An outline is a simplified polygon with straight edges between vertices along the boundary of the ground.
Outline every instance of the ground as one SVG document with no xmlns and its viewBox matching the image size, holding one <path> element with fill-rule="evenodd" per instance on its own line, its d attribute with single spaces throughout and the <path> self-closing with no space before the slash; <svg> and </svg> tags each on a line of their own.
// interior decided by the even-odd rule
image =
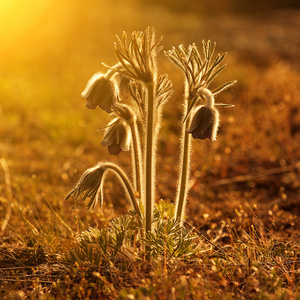
<svg viewBox="0 0 300 300">
<path fill-rule="evenodd" d="M 101 3 L 101 7 L 94 1 L 94 9 L 84 9 L 83 4 L 71 5 L 68 1 L 58 10 L 46 1 L 45 7 L 36 7 L 36 14 L 26 15 L 20 7 L 20 24 L 7 19 L 6 30 L 15 33 L 12 37 L 8 34 L 0 54 L 4 60 L 0 73 L 0 164 L 0 285 L 1 297 L 8 299 L 55 297 L 60 298 L 147 299 L 248 299 L 295 299 L 300 296 L 299 286 L 300 166 L 300 84 L 299 61 L 300 41 L 297 34 L 300 23 L 300 10 L 286 8 L 236 12 L 227 10 L 202 14 L 199 7 L 181 10 L 170 5 L 142 5 L 130 0 L 130 5 Z M 192 229 L 199 239 L 200 251 L 193 260 L 172 260 L 157 265 L 152 262 L 133 261 L 125 272 L 116 266 L 96 268 L 72 264 L 62 258 L 77 242 L 78 234 L 91 227 L 100 228 L 109 225 L 110 220 L 128 213 L 129 205 L 122 189 L 112 176 L 106 183 L 103 210 L 86 211 L 85 204 L 62 201 L 85 170 L 100 161 L 114 161 L 131 174 L 130 154 L 122 152 L 118 157 L 113 157 L 100 145 L 103 127 L 110 118 L 99 109 L 92 111 L 86 109 L 80 94 L 92 73 L 105 70 L 100 61 L 114 64 L 113 45 L 116 35 L 123 31 L 142 30 L 148 25 L 154 25 L 158 35 L 164 35 L 163 43 L 165 51 L 174 45 L 196 43 L 200 47 L 203 39 L 217 42 L 217 52 L 228 52 L 226 59 L 227 69 L 216 79 L 216 84 L 236 79 L 238 83 L 218 96 L 216 102 L 235 104 L 234 108 L 220 109 L 221 123 L 216 142 L 194 140 L 189 197 L 186 210 L 186 228 Z M 170 203 L 174 202 L 177 183 L 181 106 L 183 76 L 161 52 L 159 56 L 159 72 L 169 74 L 174 86 L 174 93 L 164 107 L 163 120 L 158 146 L 156 188 L 156 202 L 162 199 Z M 47 15 L 48 9 L 52 9 L 53 14 Z M 4 28 L 0 37 L 6 37 Z M 14 13 L 8 9 L 7 15 Z"/>
</svg>

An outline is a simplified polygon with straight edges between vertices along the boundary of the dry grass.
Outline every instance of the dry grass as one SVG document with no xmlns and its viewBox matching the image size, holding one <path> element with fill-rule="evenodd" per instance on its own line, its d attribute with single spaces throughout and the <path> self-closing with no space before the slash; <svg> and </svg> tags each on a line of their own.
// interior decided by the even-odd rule
<svg viewBox="0 0 300 300">
<path fill-rule="evenodd" d="M 126 7 L 119 2 L 113 7 L 109 3 L 93 1 L 93 9 L 65 2 L 59 11 L 47 3 L 37 11 L 42 17 L 14 38 L 9 38 L 0 53 L 4 63 L 0 71 L 0 158 L 0 298 L 9 299 L 37 298 L 146 299 L 296 299 L 300 297 L 299 274 L 300 267 L 299 246 L 300 184 L 299 180 L 300 144 L 300 78 L 298 56 L 300 48 L 296 35 L 300 11 L 267 11 L 267 19 L 259 15 L 221 14 L 215 18 L 196 15 L 196 11 L 181 13 L 169 6 L 146 6 L 147 13 L 132 1 Z M 106 186 L 104 209 L 87 212 L 84 205 L 67 203 L 63 199 L 85 169 L 92 166 L 100 160 L 113 160 L 130 172 L 130 158 L 125 152 L 112 159 L 100 145 L 101 133 L 96 130 L 105 126 L 107 119 L 100 111 L 87 111 L 79 95 L 90 75 L 101 68 L 100 61 L 114 63 L 111 49 L 114 36 L 124 30 L 143 29 L 151 23 L 164 38 L 166 49 L 173 45 L 194 42 L 200 44 L 202 39 L 210 39 L 217 42 L 219 51 L 229 51 L 227 62 L 229 66 L 220 81 L 237 79 L 238 84 L 218 97 L 216 101 L 235 104 L 235 108 L 221 111 L 221 127 L 217 142 L 194 141 L 192 176 L 187 211 L 186 227 L 196 233 L 198 248 L 193 257 L 183 259 L 174 258 L 145 262 L 141 253 L 129 258 L 123 255 L 102 257 L 100 265 L 74 263 L 65 259 L 70 250 L 78 246 L 77 235 L 91 227 L 106 228 L 113 219 L 128 212 L 128 204 L 121 188 L 116 187 L 113 177 Z M 161 55 L 161 72 L 170 73 L 176 91 L 165 107 L 165 117 L 159 143 L 160 154 L 158 158 L 160 169 L 157 179 L 158 199 L 173 202 L 177 184 L 178 142 L 177 137 L 180 132 L 177 122 L 180 116 L 181 74 Z M 7 22 L 7 30 L 17 30 L 17 24 Z M 48 9 L 52 9 L 53 15 L 45 14 Z M 112 10 L 123 12 L 109 15 Z M 29 17 L 21 12 L 19 17 Z"/>
</svg>

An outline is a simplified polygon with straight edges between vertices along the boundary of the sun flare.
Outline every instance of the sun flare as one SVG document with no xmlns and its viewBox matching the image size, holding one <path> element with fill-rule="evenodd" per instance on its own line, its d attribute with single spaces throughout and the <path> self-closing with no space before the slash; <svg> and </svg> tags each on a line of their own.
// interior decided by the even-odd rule
<svg viewBox="0 0 300 300">
<path fill-rule="evenodd" d="M 3 56 L 3 62 L 7 58 L 9 58 L 16 53 L 23 51 L 26 46 L 33 38 L 36 29 L 40 27 L 46 15 L 51 12 L 49 9 L 50 5 L 50 1 L 47 0 L 43 1 L 27 0 L 29 1 L 11 0 L 0 0 L 0 34 L 1 46 L 0 55 Z"/>
</svg>

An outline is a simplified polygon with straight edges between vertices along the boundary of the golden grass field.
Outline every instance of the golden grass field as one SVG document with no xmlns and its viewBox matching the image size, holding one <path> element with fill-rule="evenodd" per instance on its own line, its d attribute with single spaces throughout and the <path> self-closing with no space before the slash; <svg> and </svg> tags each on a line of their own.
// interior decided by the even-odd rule
<svg viewBox="0 0 300 300">
<path fill-rule="evenodd" d="M 227 0 L 220 8 L 217 4 L 201 5 L 194 1 L 188 1 L 185 6 L 178 1 L 170 2 L 116 1 L 0 0 L 0 7 L 0 299 L 249 299 L 300 299 L 300 293 L 300 219 L 300 81 L 299 40 L 300 10 L 294 7 L 248 7 L 235 11 Z M 108 271 L 64 263 L 61 257 L 76 244 L 77 235 L 90 227 L 100 228 L 109 224 L 110 220 L 127 213 L 129 206 L 119 183 L 109 178 L 105 186 L 105 199 L 103 208 L 87 212 L 85 204 L 62 201 L 85 170 L 100 161 L 113 161 L 131 173 L 130 154 L 124 152 L 113 158 L 100 144 L 104 128 L 109 118 L 101 109 L 89 111 L 80 95 L 92 73 L 105 70 L 101 63 L 115 64 L 113 44 L 124 29 L 129 34 L 135 30 L 143 30 L 149 25 L 154 27 L 158 36 L 163 35 L 164 49 L 195 42 L 200 48 L 203 39 L 217 42 L 217 52 L 228 52 L 226 59 L 227 69 L 216 79 L 216 84 L 237 79 L 237 84 L 217 96 L 216 102 L 235 104 L 234 108 L 220 109 L 221 125 L 216 142 L 194 140 L 190 189 L 186 213 L 186 227 L 193 227 L 199 235 L 200 251 L 193 260 L 171 260 L 166 266 L 147 262 L 132 261 L 124 272 L 111 264 Z M 176 192 L 178 164 L 181 107 L 180 103 L 183 92 L 183 77 L 162 52 L 158 56 L 160 74 L 168 73 L 174 85 L 174 93 L 164 107 L 163 120 L 158 146 L 157 202 L 161 198 L 172 204 Z"/>
</svg>

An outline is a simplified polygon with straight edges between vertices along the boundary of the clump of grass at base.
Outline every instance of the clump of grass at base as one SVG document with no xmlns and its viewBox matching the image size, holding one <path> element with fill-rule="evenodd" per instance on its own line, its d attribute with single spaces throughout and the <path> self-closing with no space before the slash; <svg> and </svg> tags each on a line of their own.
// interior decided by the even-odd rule
<svg viewBox="0 0 300 300">
<path fill-rule="evenodd" d="M 177 236 L 171 236 L 177 232 L 167 217 L 170 212 L 174 210 L 174 206 L 160 202 L 155 209 L 155 220 L 161 224 L 160 232 L 169 227 L 168 236 L 154 232 L 150 238 L 141 238 L 136 230 L 138 226 L 134 213 L 115 219 L 108 227 L 100 229 L 90 229 L 80 234 L 78 245 L 67 253 L 65 258 L 76 267 L 76 278 L 84 277 L 97 285 L 99 289 L 97 293 L 103 293 L 109 296 L 112 290 L 119 299 L 133 299 L 158 298 L 164 295 L 176 295 L 176 299 L 196 299 L 200 297 L 207 299 L 284 299 L 291 295 L 300 296 L 299 274 L 300 264 L 300 243 L 282 241 L 274 235 L 260 231 L 253 223 L 247 233 L 244 229 L 238 234 L 233 224 L 220 223 L 214 230 L 214 237 L 210 239 L 194 229 L 185 236 L 192 242 L 177 256 L 170 245 L 181 245 L 182 240 Z M 145 259 L 145 246 L 151 247 L 150 253 L 156 258 L 150 262 Z M 96 292 L 95 287 L 88 290 Z"/>
<path fill-rule="evenodd" d="M 114 173 L 123 186 L 137 218 L 136 231 L 140 226 L 144 240 L 144 248 L 147 253 L 147 260 L 156 259 L 157 254 L 163 251 L 166 258 L 170 256 L 190 255 L 188 248 L 192 242 L 183 225 L 185 209 L 189 187 L 192 140 L 191 136 L 195 139 L 215 141 L 219 124 L 219 112 L 217 108 L 234 106 L 229 104 L 215 103 L 215 96 L 233 85 L 235 81 L 226 82 L 218 87 L 212 88 L 211 84 L 226 66 L 222 64 L 226 54 L 213 55 L 217 44 L 203 41 L 201 55 L 196 44 L 191 44 L 186 48 L 182 45 L 165 52 L 166 56 L 183 72 L 185 93 L 182 98 L 182 104 L 183 110 L 180 125 L 182 132 L 178 138 L 181 144 L 179 155 L 180 166 L 177 193 L 169 198 L 174 198 L 175 208 L 169 216 L 166 209 L 162 217 L 157 209 L 158 214 L 154 215 L 154 211 L 156 192 L 156 178 L 157 168 L 156 164 L 158 135 L 161 124 L 163 106 L 170 97 L 173 91 L 173 86 L 167 75 L 158 75 L 157 56 L 160 50 L 161 37 L 157 39 L 153 28 L 149 27 L 142 31 L 135 31 L 129 36 L 124 32 L 114 45 L 114 49 L 118 62 L 113 66 L 105 66 L 109 69 L 105 74 L 100 72 L 93 75 L 81 95 L 86 101 L 86 108 L 94 110 L 98 108 L 110 114 L 111 120 L 105 129 L 104 135 L 101 144 L 106 147 L 111 155 L 117 155 L 122 151 L 131 151 L 133 179 L 121 167 L 114 163 L 100 162 L 93 167 L 85 171 L 74 189 L 67 195 L 66 200 L 71 198 L 84 201 L 88 199 L 87 209 L 94 208 L 97 203 L 103 204 L 103 187 L 105 183 L 105 177 L 108 172 Z M 109 232 L 110 240 L 116 240 L 114 253 L 118 252 L 119 244 L 125 237 L 125 232 Z M 103 240 L 105 244 L 109 241 Z"/>
<path fill-rule="evenodd" d="M 196 255 L 199 238 L 193 230 L 188 231 L 187 229 L 180 226 L 179 221 L 173 218 L 174 209 L 174 205 L 161 201 L 155 208 L 154 218 L 155 228 L 154 232 L 144 234 L 143 228 L 137 220 L 137 215 L 133 212 L 130 214 L 118 217 L 110 222 L 109 226 L 102 228 L 91 228 L 81 233 L 78 237 L 78 245 L 71 249 L 65 257 L 66 260 L 79 265 L 86 265 L 97 268 L 102 264 L 120 262 L 124 263 L 122 268 L 134 261 L 145 261 L 145 248 L 154 260 L 153 263 L 158 262 L 164 262 L 164 264 L 174 258 L 187 259 Z"/>
</svg>

